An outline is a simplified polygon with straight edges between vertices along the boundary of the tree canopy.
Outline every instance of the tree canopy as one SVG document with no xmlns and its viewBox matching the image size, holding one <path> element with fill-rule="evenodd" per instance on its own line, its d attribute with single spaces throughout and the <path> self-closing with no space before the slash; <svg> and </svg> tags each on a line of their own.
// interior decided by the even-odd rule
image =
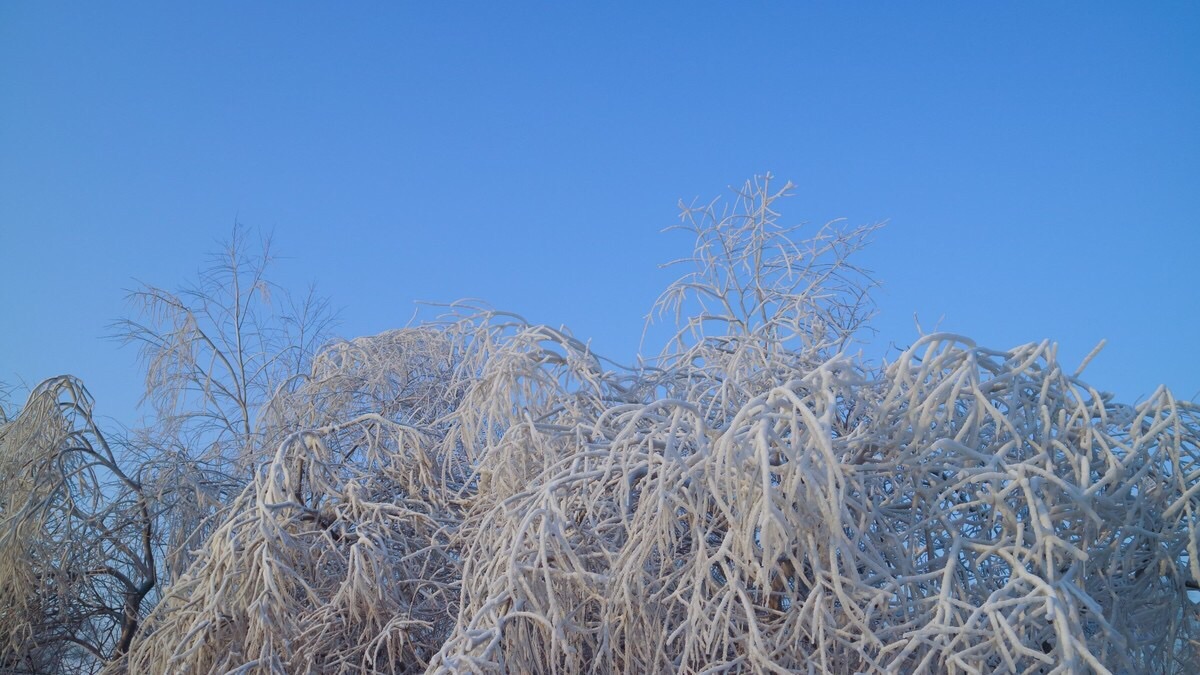
<svg viewBox="0 0 1200 675">
<path fill-rule="evenodd" d="M 831 224 L 812 232 L 781 226 L 777 207 L 790 191 L 765 177 L 749 181 L 729 198 L 681 209 L 696 246 L 652 312 L 678 329 L 658 355 L 627 366 L 605 359 L 569 332 L 476 304 L 449 304 L 435 319 L 372 336 L 324 342 L 327 315 L 318 301 L 269 317 L 263 256 L 249 274 L 236 253 L 190 294 L 142 291 L 157 323 L 124 322 L 124 334 L 146 346 L 148 399 L 158 407 L 157 426 L 111 444 L 96 426 L 83 385 L 67 376 L 42 383 L 0 430 L 0 665 L 13 672 L 347 673 L 475 672 L 1190 673 L 1200 670 L 1194 589 L 1200 588 L 1200 408 L 1161 389 L 1137 405 L 1120 404 L 1062 363 L 1051 341 L 996 350 L 946 332 L 924 335 L 889 363 L 869 365 L 851 349 L 869 317 L 871 280 L 853 261 L 874 228 Z"/>
</svg>

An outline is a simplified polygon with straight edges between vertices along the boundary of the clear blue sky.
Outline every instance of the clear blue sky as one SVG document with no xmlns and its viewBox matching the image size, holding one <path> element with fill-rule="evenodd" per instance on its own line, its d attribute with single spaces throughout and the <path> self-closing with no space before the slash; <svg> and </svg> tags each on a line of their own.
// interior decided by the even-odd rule
<svg viewBox="0 0 1200 675">
<path fill-rule="evenodd" d="M 1102 336 L 1110 342 L 1088 379 L 1130 401 L 1165 383 L 1186 399 L 1200 391 L 1200 265 L 1200 5 L 1191 3 L 902 3 L 594 3 L 2 3 L 0 9 L 0 380 L 34 382 L 65 371 L 83 376 L 102 412 L 128 420 L 141 383 L 132 352 L 102 338 L 136 278 L 171 287 L 192 276 L 235 220 L 275 233 L 282 283 L 299 287 L 311 280 L 342 309 L 342 335 L 368 334 L 406 323 L 416 301 L 480 297 L 539 322 L 564 323 L 603 352 L 625 359 L 636 351 L 643 315 L 670 276 L 655 265 L 686 252 L 688 241 L 658 231 L 675 220 L 677 198 L 709 197 L 766 169 L 801 186 L 785 210 L 786 221 L 891 221 L 862 260 L 882 282 L 878 342 L 906 345 L 915 337 L 912 315 L 999 348 L 1048 337 L 1059 341 L 1072 369 Z"/>
</svg>

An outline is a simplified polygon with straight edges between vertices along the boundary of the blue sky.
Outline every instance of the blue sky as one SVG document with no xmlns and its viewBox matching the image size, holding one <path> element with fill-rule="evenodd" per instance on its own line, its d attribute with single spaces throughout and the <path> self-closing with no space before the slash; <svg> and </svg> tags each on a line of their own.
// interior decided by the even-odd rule
<svg viewBox="0 0 1200 675">
<path fill-rule="evenodd" d="M 0 381 L 30 383 L 64 371 L 81 375 L 99 400 L 99 412 L 129 420 L 141 382 L 133 353 L 103 339 L 135 278 L 170 287 L 191 278 L 235 221 L 275 233 L 281 283 L 298 288 L 312 281 L 342 309 L 341 334 L 358 336 L 405 324 L 416 301 L 480 297 L 535 321 L 566 325 L 600 351 L 625 360 L 637 350 L 644 313 L 672 275 L 655 266 L 688 251 L 686 238 L 658 232 L 675 221 L 677 199 L 709 198 L 763 170 L 800 185 L 783 212 L 786 222 L 890 222 L 860 259 L 882 283 L 875 350 L 914 339 L 913 315 L 997 348 L 1052 337 L 1072 369 L 1102 336 L 1110 340 L 1087 379 L 1132 401 L 1164 382 L 1185 399 L 1200 392 L 1200 265 L 1200 5 L 1185 3 L 871 3 L 215 3 L 77 4 L 9 2 L 0 13 Z"/>
</svg>

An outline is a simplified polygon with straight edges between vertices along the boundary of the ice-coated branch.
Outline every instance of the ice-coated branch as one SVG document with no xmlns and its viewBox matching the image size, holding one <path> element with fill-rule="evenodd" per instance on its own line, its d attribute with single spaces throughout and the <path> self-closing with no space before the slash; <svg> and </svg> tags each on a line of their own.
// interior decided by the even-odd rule
<svg viewBox="0 0 1200 675">
<path fill-rule="evenodd" d="M 0 671 L 19 673 L 52 672 L 89 673 L 128 650 L 157 582 L 152 506 L 140 482 L 126 473 L 92 418 L 92 397 L 78 380 L 64 376 L 45 381 L 32 391 L 26 404 L 12 420 L 0 424 Z"/>
<path fill-rule="evenodd" d="M 457 303 L 428 323 L 329 345 L 275 386 L 257 409 L 248 480 L 238 484 L 200 462 L 166 461 L 200 507 L 170 513 L 209 513 L 201 537 L 164 535 L 197 544 L 122 658 L 112 659 L 109 672 L 254 673 L 650 673 L 1191 673 L 1200 670 L 1194 591 L 1200 588 L 1200 408 L 1161 389 L 1137 406 L 1118 404 L 1062 365 L 1051 341 L 994 351 L 951 333 L 926 334 L 886 367 L 870 367 L 845 349 L 869 313 L 869 280 L 849 259 L 874 229 L 825 227 L 803 241 L 777 222 L 780 191 L 765 178 L 747 183 L 727 209 L 721 202 L 684 210 L 684 225 L 697 239 L 686 272 L 661 297 L 655 311 L 677 316 L 677 333 L 658 358 L 628 368 L 603 359 L 568 331 L 470 303 Z M 23 489 L 44 502 L 36 481 Z"/>
</svg>

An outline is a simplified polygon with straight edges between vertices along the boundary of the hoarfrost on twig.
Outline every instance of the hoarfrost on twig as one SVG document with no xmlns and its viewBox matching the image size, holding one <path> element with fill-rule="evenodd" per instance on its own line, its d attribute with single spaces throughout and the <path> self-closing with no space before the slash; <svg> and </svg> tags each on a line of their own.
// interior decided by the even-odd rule
<svg viewBox="0 0 1200 675">
<path fill-rule="evenodd" d="M 869 278 L 848 261 L 874 229 L 827 226 L 803 241 L 777 224 L 776 201 L 787 194 L 765 178 L 747 183 L 727 209 L 716 203 L 684 210 L 683 227 L 697 236 L 689 270 L 661 296 L 656 316 L 677 318 L 674 339 L 656 359 L 629 369 L 602 359 L 568 333 L 478 305 L 457 304 L 432 323 L 334 344 L 313 359 L 310 373 L 280 389 L 264 409 L 261 425 L 274 450 L 149 616 L 128 654 L 109 668 L 134 672 L 428 672 L 1189 673 L 1198 670 L 1196 611 L 1187 594 L 1200 586 L 1196 507 L 1200 506 L 1200 408 L 1161 389 L 1136 407 L 1117 404 L 1063 368 L 1050 341 L 996 351 L 949 333 L 925 335 L 885 368 L 868 368 L 845 350 L 870 313 Z"/>
</svg>

